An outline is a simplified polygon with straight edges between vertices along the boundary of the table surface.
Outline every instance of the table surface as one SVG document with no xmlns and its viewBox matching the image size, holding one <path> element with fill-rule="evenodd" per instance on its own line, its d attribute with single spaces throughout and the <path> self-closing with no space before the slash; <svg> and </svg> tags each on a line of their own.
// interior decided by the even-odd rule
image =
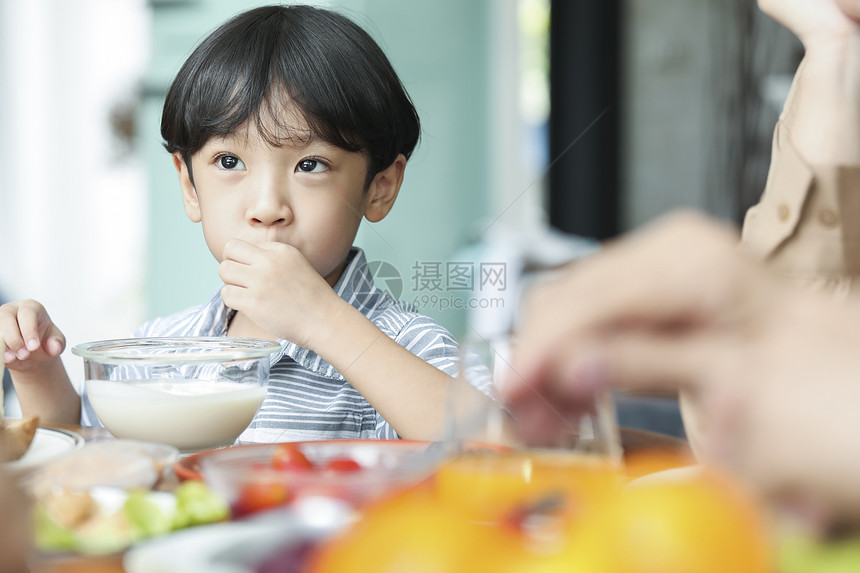
<svg viewBox="0 0 860 573">
<path fill-rule="evenodd" d="M 39 559 L 31 565 L 30 573 L 125 573 L 122 563 L 122 554 L 95 557 L 89 556 L 76 556 Z M 643 430 L 621 427 L 620 434 L 625 456 L 644 451 L 688 452 L 688 446 L 686 441 L 675 437 Z M 81 435 L 87 443 L 115 439 L 105 428 L 52 423 L 43 426 L 71 431 Z"/>
<path fill-rule="evenodd" d="M 646 450 L 660 450 L 675 451 L 687 449 L 686 440 L 664 434 L 639 429 L 620 427 L 621 440 L 626 454 Z M 43 426 L 71 431 L 80 435 L 88 442 L 110 440 L 115 439 L 109 431 L 102 427 L 84 426 L 68 424 L 50 423 Z"/>
</svg>

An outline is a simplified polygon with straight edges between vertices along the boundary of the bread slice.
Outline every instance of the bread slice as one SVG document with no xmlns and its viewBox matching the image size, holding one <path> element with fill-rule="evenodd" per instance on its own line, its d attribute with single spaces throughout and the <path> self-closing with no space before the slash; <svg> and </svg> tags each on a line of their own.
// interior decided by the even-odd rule
<svg viewBox="0 0 860 573">
<path fill-rule="evenodd" d="M 13 419 L 6 418 L 0 420 L 0 462 L 6 462 L 20 459 L 27 451 L 34 437 L 39 424 L 39 416 L 32 416 L 27 418 Z"/>
</svg>

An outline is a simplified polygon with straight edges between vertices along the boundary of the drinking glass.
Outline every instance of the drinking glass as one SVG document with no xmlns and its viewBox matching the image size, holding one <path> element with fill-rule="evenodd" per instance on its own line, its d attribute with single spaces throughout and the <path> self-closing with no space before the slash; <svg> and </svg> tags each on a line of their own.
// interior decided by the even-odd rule
<svg viewBox="0 0 860 573">
<path fill-rule="evenodd" d="M 569 505 L 575 498 L 577 504 L 595 503 L 618 487 L 621 447 L 611 394 L 599 395 L 576 417 L 564 417 L 562 430 L 554 441 L 537 445 L 521 440 L 516 421 L 498 399 L 503 385 L 518 376 L 511 365 L 511 345 L 509 339 L 473 337 L 462 344 L 459 373 L 451 385 L 447 407 L 447 462 L 441 466 L 436 477 L 436 487 L 442 499 L 452 500 L 479 521 L 493 522 L 501 520 L 514 511 L 561 503 Z M 548 403 L 547 415 L 562 415 Z"/>
</svg>

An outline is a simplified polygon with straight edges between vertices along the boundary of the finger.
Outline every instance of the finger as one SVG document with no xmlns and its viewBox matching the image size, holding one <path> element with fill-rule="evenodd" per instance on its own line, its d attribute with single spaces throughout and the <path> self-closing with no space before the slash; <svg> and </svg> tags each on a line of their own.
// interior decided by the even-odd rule
<svg viewBox="0 0 860 573">
<path fill-rule="evenodd" d="M 511 380 L 503 380 L 503 386 L 508 392 L 515 393 L 523 388 L 523 382 L 540 378 L 540 371 L 544 362 L 551 353 L 551 343 L 564 335 L 566 330 L 559 325 L 566 320 L 564 316 L 555 321 L 548 310 L 556 308 L 550 288 L 546 285 L 540 285 L 532 288 L 525 300 L 522 313 L 523 318 L 514 335 L 516 342 L 512 347 L 511 369 L 508 373 Z M 569 328 L 575 328 L 574 324 Z"/>
<path fill-rule="evenodd" d="M 616 324 L 575 324 L 567 333 L 551 332 L 549 337 L 539 331 L 530 336 L 527 330 L 522 336 L 530 342 L 518 346 L 513 369 L 516 373 L 506 385 L 510 398 L 527 390 L 526 385 L 566 384 L 569 395 L 585 395 L 610 385 L 656 386 L 662 389 L 667 386 L 673 389 L 683 384 L 683 378 L 691 372 L 688 365 L 691 355 L 685 346 L 695 346 L 692 338 L 696 329 L 705 328 L 699 325 L 667 328 L 659 321 L 628 320 L 626 324 L 619 318 L 608 322 Z M 537 322 L 558 321 L 558 317 L 538 318 Z"/>
<path fill-rule="evenodd" d="M 550 407 L 545 398 L 534 395 L 526 402 L 517 405 L 516 409 L 511 410 L 517 434 L 527 446 L 545 446 L 555 443 L 559 436 L 570 435 L 571 420 L 575 420 L 581 412 L 576 410 L 570 412 L 558 405 Z"/>
<path fill-rule="evenodd" d="M 226 284 L 221 288 L 221 296 L 222 300 L 226 306 L 233 309 L 240 310 L 244 307 L 243 301 L 247 292 L 246 288 L 234 285 Z"/>
<path fill-rule="evenodd" d="M 720 375 L 714 371 L 725 353 L 721 350 L 723 342 L 711 335 L 694 333 L 680 335 L 651 332 L 634 331 L 621 333 L 596 341 L 590 341 L 569 352 L 556 355 L 545 362 L 542 369 L 533 373 L 533 378 L 516 380 L 505 393 L 504 397 L 514 410 L 520 404 L 528 404 L 534 400 L 533 395 L 538 392 L 549 402 L 561 404 L 567 409 L 581 408 L 591 404 L 597 392 L 613 389 L 646 390 L 677 390 L 686 389 L 700 393 L 712 377 Z"/>
<path fill-rule="evenodd" d="M 711 332 L 697 332 L 665 333 L 648 330 L 635 330 L 618 333 L 587 346 L 556 366 L 557 371 L 566 372 L 584 388 L 594 390 L 608 387 L 638 391 L 683 390 L 700 391 L 714 375 L 720 359 L 725 355 L 722 349 L 724 342 Z"/>
<path fill-rule="evenodd" d="M 225 245 L 222 255 L 222 261 L 230 260 L 241 263 L 249 264 L 260 254 L 261 250 L 258 246 L 243 240 L 234 238 L 229 240 Z"/>
<path fill-rule="evenodd" d="M 248 276 L 249 265 L 230 259 L 224 259 L 219 265 L 218 272 L 220 279 L 227 285 L 232 285 L 244 287 L 248 286 L 247 280 Z"/>
<path fill-rule="evenodd" d="M 748 262 L 736 251 L 736 236 L 725 227 L 694 215 L 677 215 L 608 247 L 604 252 L 577 265 L 564 279 L 545 285 L 537 301 L 544 309 L 534 320 L 528 314 L 534 312 L 535 304 L 525 306 L 519 368 L 526 373 L 538 372 L 549 356 L 559 353 L 559 347 L 621 323 L 632 322 L 659 326 L 698 321 L 719 311 L 731 297 L 744 290 L 736 283 L 747 283 L 754 272 Z M 552 304 L 540 303 L 548 298 L 555 298 Z"/>
<path fill-rule="evenodd" d="M 583 264 L 572 286 L 577 292 L 568 295 L 586 295 L 577 322 L 583 325 L 611 325 L 621 322 L 639 322 L 658 325 L 672 324 L 689 319 L 722 300 L 721 294 L 733 292 L 726 287 L 739 278 L 737 273 L 725 274 L 746 261 L 736 251 L 737 237 L 728 228 L 696 215 L 679 214 L 607 247 L 604 257 L 599 255 Z M 711 283 L 716 291 L 703 290 L 702 280 L 711 276 L 715 279 L 723 277 L 727 284 Z"/>
<path fill-rule="evenodd" d="M 547 367 L 527 379 L 514 368 L 501 388 L 502 396 L 517 425 L 520 436 L 527 444 L 544 446 L 563 436 L 576 432 L 576 428 L 571 426 L 582 414 L 593 412 L 597 390 L 596 385 L 605 384 L 608 379 L 604 376 L 583 376 L 581 372 L 567 371 L 559 364 L 559 370 L 554 370 L 547 362 Z"/>
<path fill-rule="evenodd" d="M 4 353 L 4 360 L 7 364 L 16 360 L 18 351 L 23 348 L 26 353 L 24 342 L 21 336 L 17 320 L 17 305 L 10 304 L 0 306 L 0 330 L 3 334 L 4 342 L 4 348 L 0 348 Z"/>
<path fill-rule="evenodd" d="M 66 346 L 66 338 L 56 325 L 51 323 L 46 337 L 45 350 L 50 356 L 59 356 L 64 350 Z"/>
<path fill-rule="evenodd" d="M 600 385 L 604 387 L 609 379 L 598 371 L 591 372 L 586 369 L 591 367 L 602 368 L 605 361 L 588 358 L 596 355 L 597 349 L 586 350 L 591 343 L 577 339 L 569 334 L 566 339 L 554 341 L 553 350 L 545 351 L 540 362 L 532 362 L 533 368 L 529 369 L 523 360 L 519 356 L 524 347 L 517 348 L 513 366 L 507 373 L 506 378 L 500 386 L 500 392 L 505 399 L 514 404 L 520 401 L 528 402 L 538 395 L 547 401 L 549 394 L 558 394 L 557 399 L 566 399 L 575 400 L 592 395 Z"/>
<path fill-rule="evenodd" d="M 521 383 L 514 393 L 506 393 L 505 399 L 526 443 L 545 443 L 554 436 L 571 431 L 570 422 L 585 413 L 593 412 L 596 397 L 599 393 L 615 389 L 646 390 L 671 390 L 688 389 L 697 400 L 707 394 L 709 407 L 728 409 L 736 402 L 718 399 L 729 387 L 710 387 L 712 380 L 721 380 L 723 375 L 715 364 L 725 360 L 724 343 L 713 336 L 695 335 L 679 336 L 648 332 L 625 332 L 597 343 L 593 342 L 583 345 L 574 353 L 570 353 L 542 371 L 543 378 Z M 714 445 L 724 444 L 726 436 L 714 435 Z M 725 412 L 712 412 L 707 412 L 725 420 L 731 416 Z M 724 451 L 714 452 L 716 457 L 724 457 Z M 722 426 L 717 429 L 728 431 L 730 427 Z"/>
<path fill-rule="evenodd" d="M 45 334 L 52 323 L 46 311 L 40 304 L 27 302 L 20 305 L 18 309 L 17 318 L 18 325 L 26 350 L 32 353 L 41 347 L 43 334 Z M 24 359 L 19 349 L 18 357 Z"/>
</svg>

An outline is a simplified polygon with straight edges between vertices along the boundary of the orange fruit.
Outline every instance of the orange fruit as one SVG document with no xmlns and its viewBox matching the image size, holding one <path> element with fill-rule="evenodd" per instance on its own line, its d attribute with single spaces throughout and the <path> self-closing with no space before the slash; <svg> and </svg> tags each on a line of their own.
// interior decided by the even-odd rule
<svg viewBox="0 0 860 573">
<path fill-rule="evenodd" d="M 771 548 L 763 512 L 737 485 L 712 470 L 700 468 L 696 472 L 685 471 L 660 479 L 650 479 L 629 487 L 585 519 L 572 533 L 571 544 L 567 551 L 578 559 L 583 571 L 596 573 L 770 573 Z"/>
<path fill-rule="evenodd" d="M 309 573 L 347 573 L 370 571 L 377 573 L 453 573 L 483 571 L 498 573 L 547 573 L 566 572 L 609 573 L 770 573 L 770 546 L 762 511 L 732 482 L 710 470 L 656 473 L 625 488 L 618 487 L 620 473 L 615 470 L 584 471 L 581 463 L 575 470 L 540 472 L 540 488 L 523 493 L 522 479 L 505 473 L 486 482 L 487 473 L 450 473 L 440 490 L 438 479 L 371 505 L 354 526 L 317 547 L 310 561 Z M 535 491 L 556 491 L 566 483 L 561 505 L 543 504 L 547 497 L 530 498 Z M 498 519 L 481 523 L 476 520 L 475 508 Z M 469 495 L 484 497 L 478 506 L 455 502 L 469 499 Z M 500 508 L 490 514 L 484 504 L 495 498 Z M 458 483 L 464 490 L 454 495 Z"/>
<path fill-rule="evenodd" d="M 309 561 L 308 573 L 354 573 L 371 571 L 378 573 L 468 573 L 484 570 L 501 571 L 498 560 L 504 557 L 504 545 L 499 543 L 499 529 L 469 521 L 445 505 L 438 503 L 429 488 L 416 488 L 398 494 L 368 507 L 359 521 L 345 531 L 316 547 Z"/>
</svg>

